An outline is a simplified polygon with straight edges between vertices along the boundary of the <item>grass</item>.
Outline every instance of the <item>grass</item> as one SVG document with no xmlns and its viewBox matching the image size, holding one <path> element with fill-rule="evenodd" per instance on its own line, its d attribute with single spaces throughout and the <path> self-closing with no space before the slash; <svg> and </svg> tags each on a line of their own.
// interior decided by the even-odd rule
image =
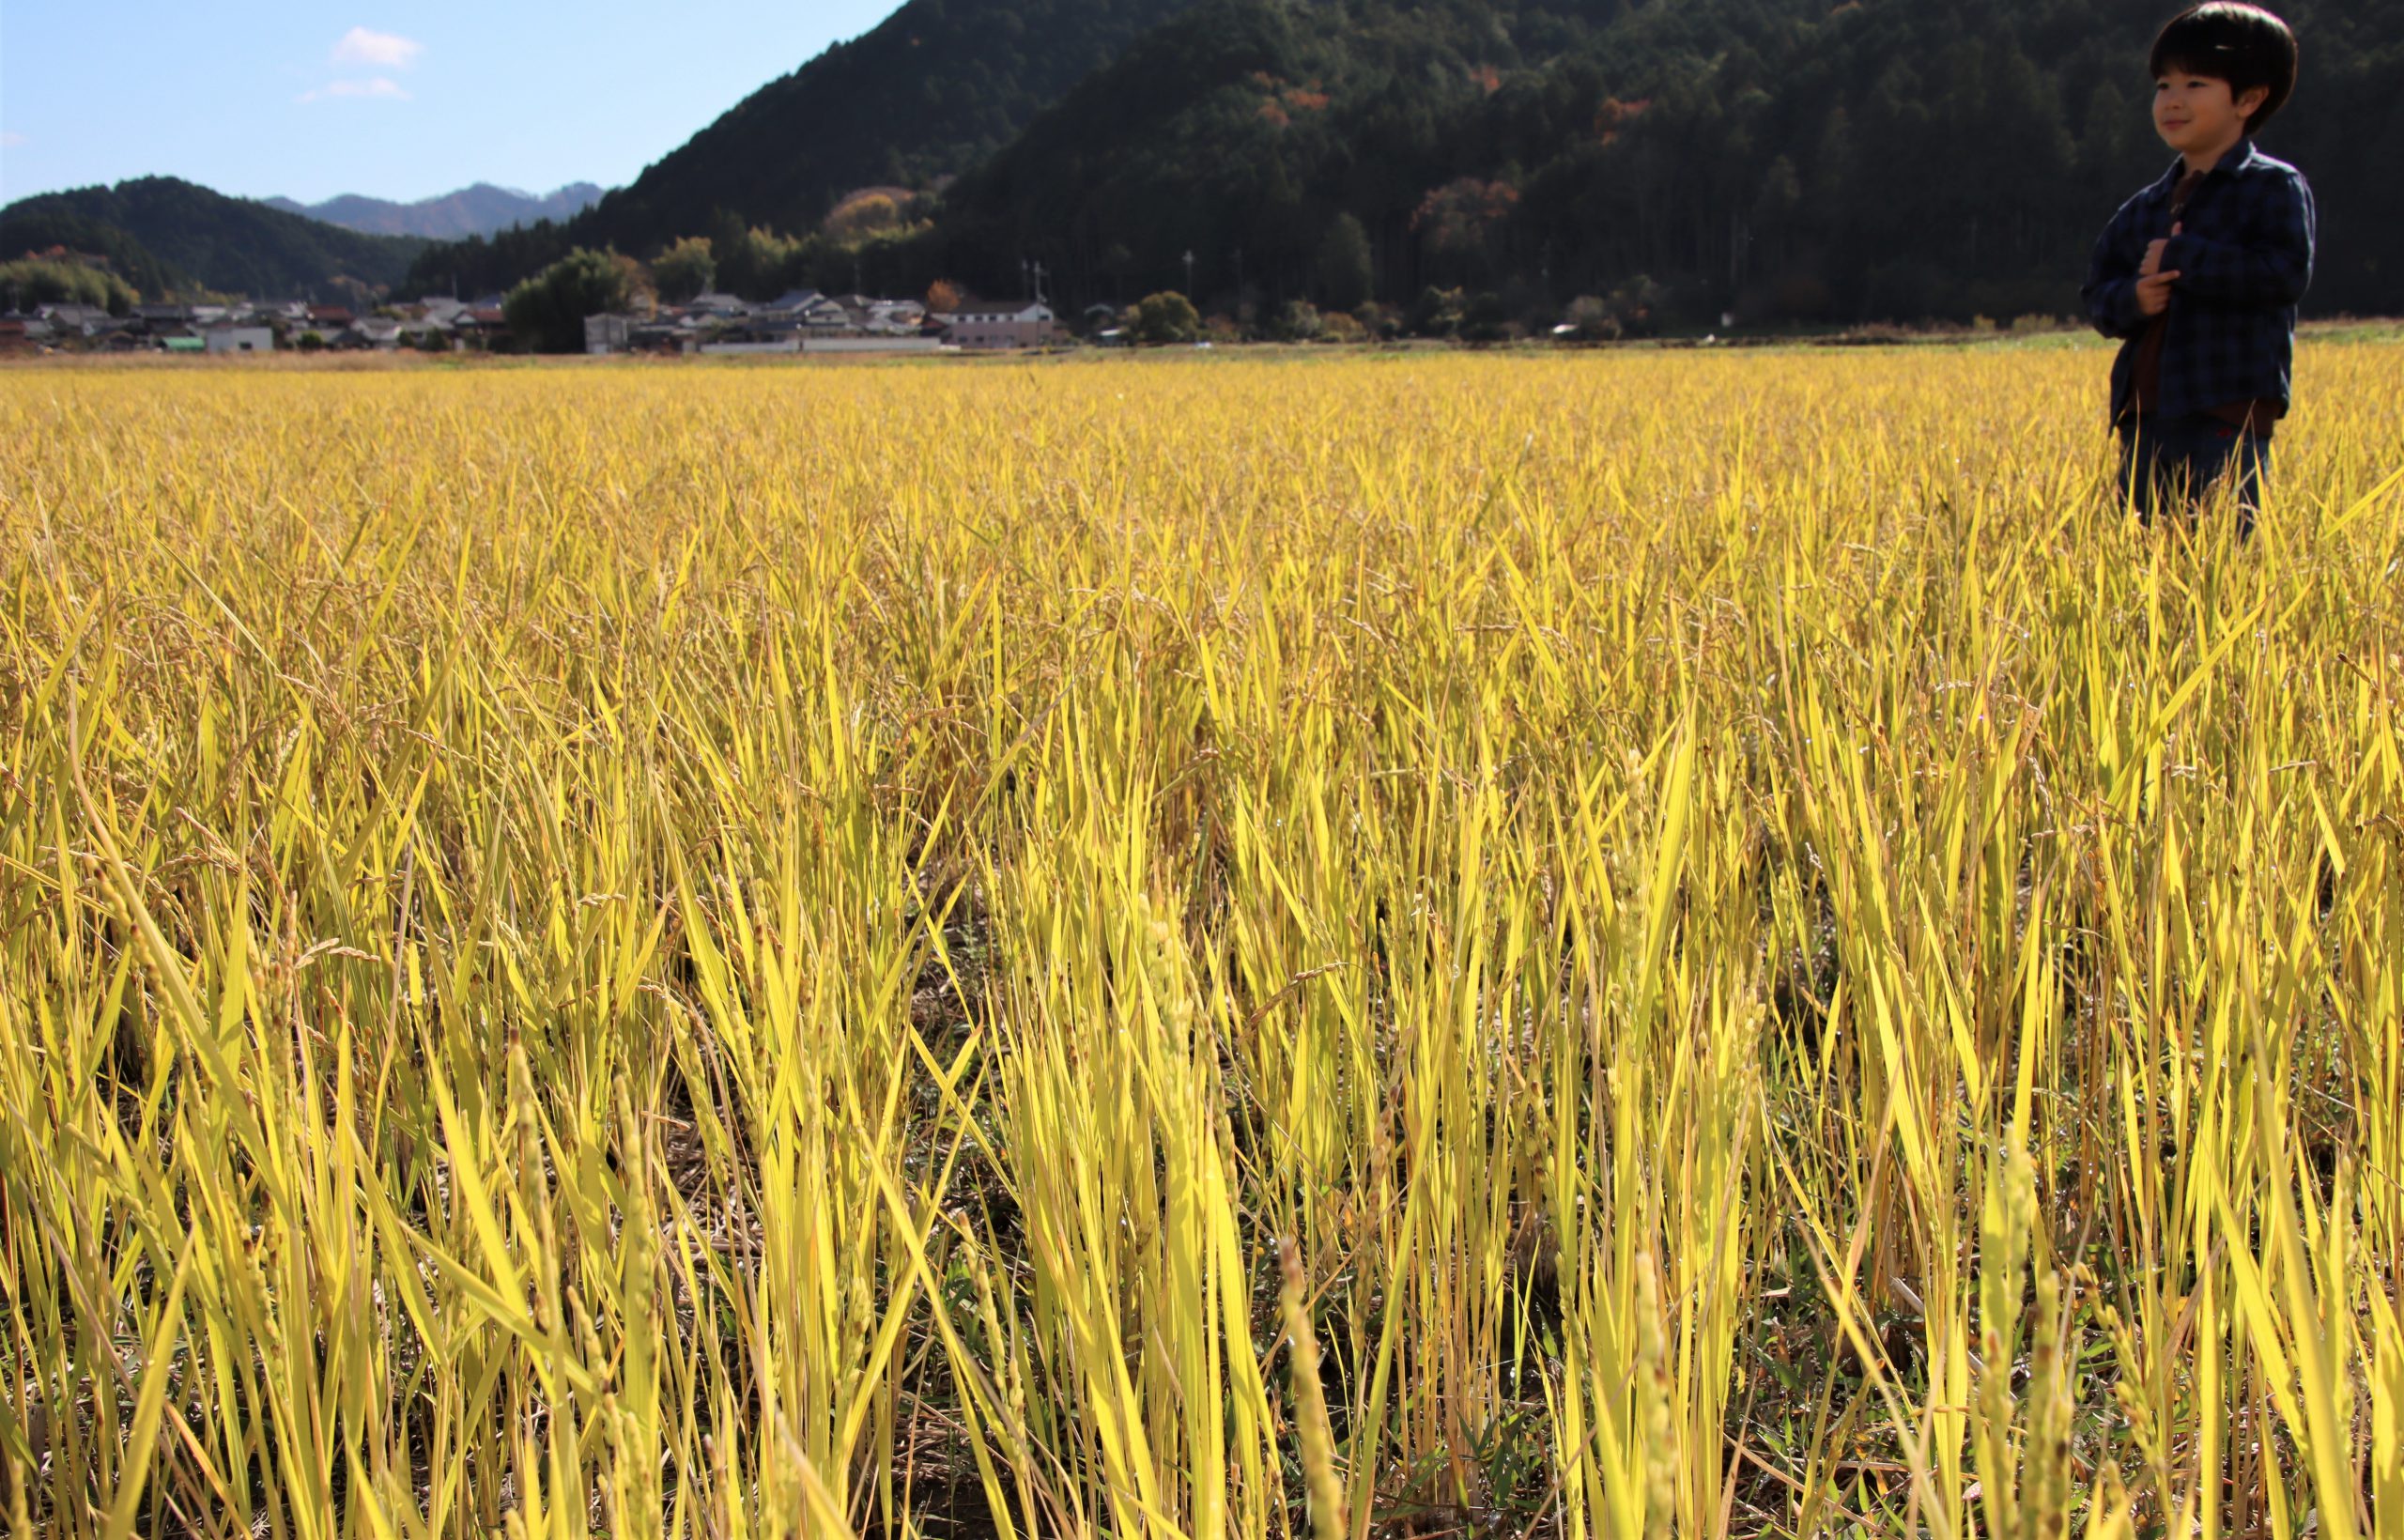
<svg viewBox="0 0 2404 1540">
<path fill-rule="evenodd" d="M 2090 353 L 2017 348 L 941 370 L 213 372 L 12 369 L 0 381 L 0 1498 L 14 1533 L 254 1535 L 1962 1536 L 2366 1536 L 2404 1526 L 2404 1324 L 2398 1317 L 2404 916 L 2404 391 L 2390 344 L 2312 341 L 2258 537 L 2133 529 L 2111 509 Z"/>
</svg>

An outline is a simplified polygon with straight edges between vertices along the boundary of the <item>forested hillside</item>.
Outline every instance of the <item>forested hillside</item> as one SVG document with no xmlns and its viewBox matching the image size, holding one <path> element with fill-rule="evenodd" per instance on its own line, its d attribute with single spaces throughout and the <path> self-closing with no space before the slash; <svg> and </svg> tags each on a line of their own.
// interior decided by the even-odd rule
<svg viewBox="0 0 2404 1540">
<path fill-rule="evenodd" d="M 1801 322 L 2070 312 L 2089 241 L 2119 201 L 2167 163 L 2149 124 L 2145 49 L 2165 11 L 2158 0 L 1657 0 L 1648 5 L 1374 0 L 1214 0 L 1154 31 L 953 190 L 932 260 L 975 283 L 1005 284 L 1025 256 L 1046 261 L 1063 296 L 1117 298 L 1183 282 L 1189 250 L 1202 295 L 1348 300 L 1364 240 L 1377 297 L 1407 303 L 1430 285 L 1495 291 L 1513 311 L 1537 311 L 1578 294 L 1643 294 L 1655 310 Z M 2294 103 L 2262 143 L 2307 169 L 2320 196 L 2325 252 L 2310 307 L 2319 312 L 2404 309 L 2404 215 L 2390 171 L 2404 151 L 2404 108 L 2390 85 L 2404 57 L 2404 0 L 2300 0 L 2287 8 L 2304 40 L 2305 73 Z"/>
<path fill-rule="evenodd" d="M 2171 7 L 2149 0 L 1175 0 L 912 1 L 882 27 L 775 84 L 577 221 L 428 251 L 413 277 L 422 287 L 501 288 L 581 244 L 648 258 L 685 235 L 715 238 L 722 280 L 763 289 L 792 283 L 913 290 L 938 277 L 1013 292 L 1039 260 L 1066 308 L 1190 285 L 1210 308 L 1421 303 L 1433 288 L 1530 323 L 1587 294 L 1630 324 L 1746 322 L 1798 325 L 2072 313 L 2089 242 L 2119 201 L 2167 163 L 2149 122 L 2146 46 Z M 2263 144 L 2306 168 L 2320 196 L 2325 254 L 2307 309 L 2319 314 L 2404 311 L 2404 212 L 2387 168 L 2404 162 L 2404 104 L 2387 84 L 2404 66 L 2404 0 L 2293 0 L 2306 64 L 2297 99 Z M 872 181 L 920 187 L 964 163 L 925 228 L 861 240 L 813 228 L 845 189 Z"/>
<path fill-rule="evenodd" d="M 504 286 L 576 246 L 605 246 L 645 258 L 683 236 L 706 234 L 724 220 L 794 233 L 809 230 L 851 190 L 878 183 L 921 188 L 963 170 L 996 149 L 1083 77 L 1106 65 L 1144 31 L 1184 8 L 1191 0 L 909 0 L 871 32 L 829 50 L 756 92 L 619 190 L 572 220 L 438 249 L 422 264 L 419 279 L 428 288 L 456 283 L 463 291 Z"/>
<path fill-rule="evenodd" d="M 61 248 L 69 252 L 105 258 L 109 271 L 145 298 L 198 286 L 192 276 L 165 262 L 124 230 L 91 216 L 69 195 L 29 199 L 0 210 L 0 262 L 13 261 Z"/>
<path fill-rule="evenodd" d="M 57 245 L 110 256 L 114 269 L 147 298 L 186 286 L 261 298 L 332 297 L 352 283 L 373 290 L 398 283 L 424 240 L 362 234 L 170 177 L 149 177 L 28 198 L 0 209 L 0 253 L 11 256 Z"/>
</svg>

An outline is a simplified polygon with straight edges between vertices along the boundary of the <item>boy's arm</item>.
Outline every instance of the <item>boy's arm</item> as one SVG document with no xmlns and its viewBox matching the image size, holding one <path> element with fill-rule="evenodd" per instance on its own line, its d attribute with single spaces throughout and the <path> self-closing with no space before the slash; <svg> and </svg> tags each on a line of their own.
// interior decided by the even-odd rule
<svg viewBox="0 0 2404 1540">
<path fill-rule="evenodd" d="M 2080 291 L 2092 324 L 2104 336 L 2120 340 L 2139 334 L 2148 323 L 2136 302 L 2137 268 L 2126 258 L 2122 229 L 2130 214 L 2126 205 L 2114 215 L 2093 248 L 2088 275 Z"/>
<path fill-rule="evenodd" d="M 2296 304 L 2308 286 L 2314 264 L 2316 215 L 2310 192 L 2301 177 L 2284 176 L 2259 183 L 2259 206 L 2246 222 L 2252 238 L 2243 244 L 2215 241 L 2183 232 L 2171 238 L 2164 256 L 2164 268 L 2181 272 L 2177 290 L 2205 300 L 2242 305 L 2279 306 Z"/>
</svg>

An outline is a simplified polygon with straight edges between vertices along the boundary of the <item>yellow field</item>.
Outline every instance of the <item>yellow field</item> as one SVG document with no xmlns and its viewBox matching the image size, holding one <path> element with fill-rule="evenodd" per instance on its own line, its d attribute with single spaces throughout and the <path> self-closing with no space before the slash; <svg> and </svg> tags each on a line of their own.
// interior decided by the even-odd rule
<svg viewBox="0 0 2404 1540">
<path fill-rule="evenodd" d="M 2404 1530 L 2404 348 L 2310 345 L 2258 537 L 2147 535 L 2110 509 L 2095 348 L 801 369 L 8 370 L 0 388 L 0 1528 L 68 1535 L 2358 1535 Z"/>
</svg>

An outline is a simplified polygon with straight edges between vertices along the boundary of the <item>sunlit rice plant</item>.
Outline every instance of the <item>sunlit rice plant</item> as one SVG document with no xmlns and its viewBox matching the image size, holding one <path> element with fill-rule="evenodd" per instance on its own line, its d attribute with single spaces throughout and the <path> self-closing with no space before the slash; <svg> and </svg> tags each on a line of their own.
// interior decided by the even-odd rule
<svg viewBox="0 0 2404 1540">
<path fill-rule="evenodd" d="M 2307 346 L 2257 536 L 2238 545 L 2227 507 L 2150 532 L 2113 506 L 2094 350 L 2016 347 L 814 368 L 0 371 L 0 1525 L 57 1535 L 1296 1536 L 2365 1536 L 2404 1530 L 2404 351 L 2335 340 Z"/>
</svg>

